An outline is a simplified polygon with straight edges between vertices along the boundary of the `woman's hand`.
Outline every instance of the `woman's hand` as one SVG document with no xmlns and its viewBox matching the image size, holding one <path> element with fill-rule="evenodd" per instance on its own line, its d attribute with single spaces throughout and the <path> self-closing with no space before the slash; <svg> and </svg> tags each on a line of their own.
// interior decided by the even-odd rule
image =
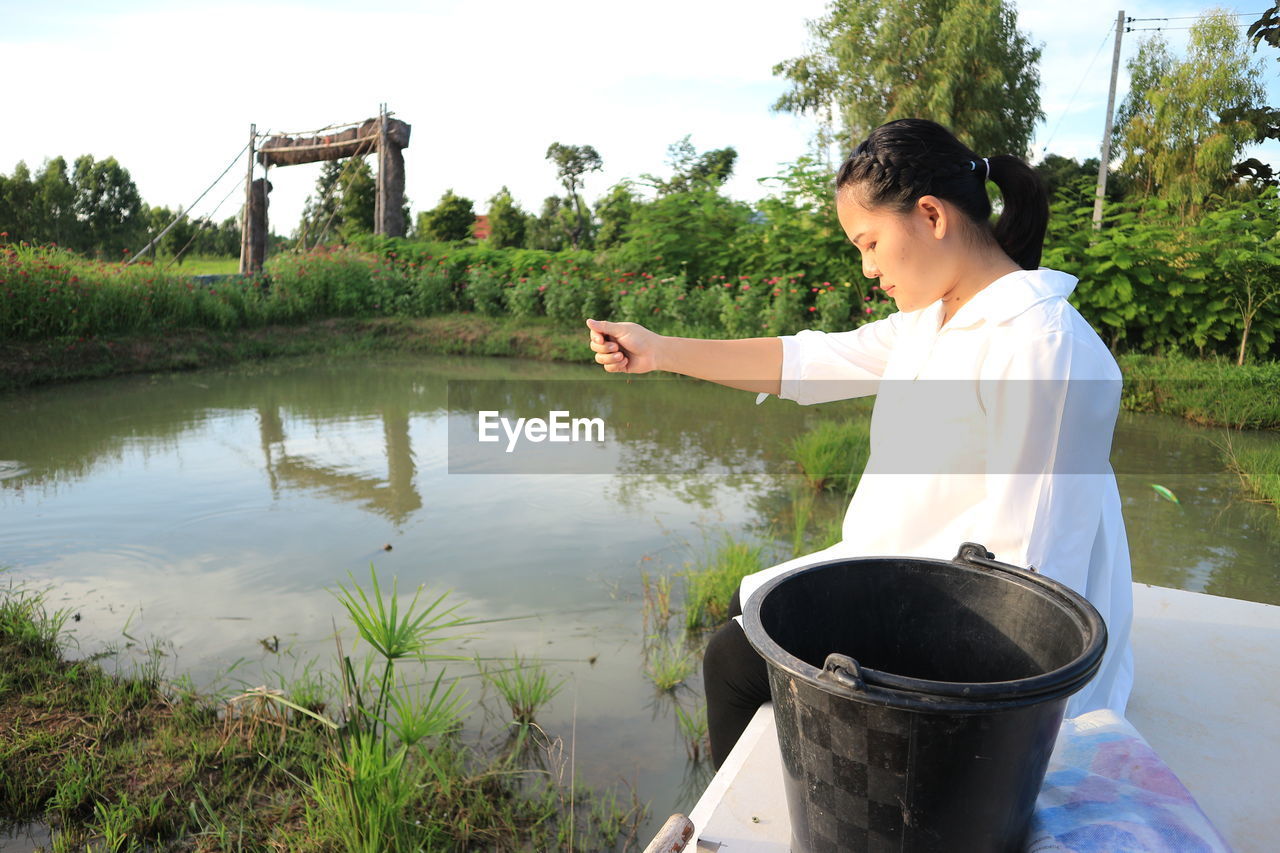
<svg viewBox="0 0 1280 853">
<path fill-rule="evenodd" d="M 663 337 L 638 324 L 630 322 L 613 322 L 587 319 L 586 323 L 591 332 L 591 349 L 596 353 L 595 361 L 603 366 L 606 372 L 639 374 L 659 369 L 657 362 L 657 354 Z"/>
</svg>

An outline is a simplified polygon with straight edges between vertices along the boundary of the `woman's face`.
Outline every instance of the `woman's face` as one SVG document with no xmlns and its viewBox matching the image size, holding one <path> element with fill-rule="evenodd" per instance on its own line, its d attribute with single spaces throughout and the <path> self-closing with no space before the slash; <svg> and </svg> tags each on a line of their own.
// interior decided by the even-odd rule
<svg viewBox="0 0 1280 853">
<path fill-rule="evenodd" d="M 954 280 L 953 259 L 943 249 L 949 226 L 953 226 L 952 212 L 935 196 L 923 196 L 909 212 L 904 214 L 886 208 L 868 209 L 859 202 L 856 192 L 847 188 L 838 192 L 836 204 L 839 222 L 851 241 L 861 251 L 864 276 L 878 280 L 883 291 L 894 299 L 900 311 L 911 312 L 928 306 L 948 292 Z"/>
</svg>

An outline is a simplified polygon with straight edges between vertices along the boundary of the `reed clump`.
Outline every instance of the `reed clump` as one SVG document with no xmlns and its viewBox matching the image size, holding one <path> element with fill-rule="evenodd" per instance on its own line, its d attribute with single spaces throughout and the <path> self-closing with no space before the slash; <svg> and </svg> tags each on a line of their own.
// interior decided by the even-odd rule
<svg viewBox="0 0 1280 853">
<path fill-rule="evenodd" d="M 570 837 L 576 849 L 615 849 L 620 839 L 633 838 L 646 809 L 636 800 L 576 785 L 572 771 L 512 768 L 506 755 L 464 742 L 462 722 L 472 705 L 446 664 L 466 660 L 448 649 L 472 625 L 444 595 L 424 596 L 422 589 L 402 603 L 395 581 L 386 591 L 371 567 L 369 585 L 341 585 L 335 593 L 359 636 L 350 650 L 338 642 L 338 697 L 322 696 L 317 676 L 305 670 L 302 688 L 256 686 L 231 697 L 199 694 L 187 681 L 161 679 L 152 654 L 133 675 L 108 674 L 96 660 L 67 661 L 67 612 L 47 609 L 44 593 L 12 582 L 0 589 L 0 805 L 0 817 L 14 821 L 44 820 L 52 827 L 54 850 L 224 850 L 371 851 L 560 849 Z"/>
</svg>

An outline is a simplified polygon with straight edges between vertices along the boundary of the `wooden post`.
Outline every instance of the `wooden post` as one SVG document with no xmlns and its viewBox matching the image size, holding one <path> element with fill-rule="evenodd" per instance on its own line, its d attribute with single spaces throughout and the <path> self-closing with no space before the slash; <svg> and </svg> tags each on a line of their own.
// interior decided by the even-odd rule
<svg viewBox="0 0 1280 853">
<path fill-rule="evenodd" d="M 250 210 L 252 202 L 253 188 L 253 173 L 256 137 L 256 124 L 251 124 L 250 129 L 248 149 L 248 164 L 245 191 L 245 201 L 242 219 L 241 252 L 239 271 L 241 275 L 249 275 L 251 266 L 250 257 Z"/>
<path fill-rule="evenodd" d="M 383 207 L 386 224 L 384 233 L 389 236 L 402 237 L 406 235 L 406 224 L 403 209 L 405 178 L 404 156 L 401 147 L 389 143 L 385 160 L 387 177 L 384 183 L 384 198 Z"/>
<path fill-rule="evenodd" d="M 261 271 L 265 260 L 268 224 L 267 209 L 270 184 L 263 178 L 253 181 L 248 208 L 248 258 L 247 269 L 243 270 L 244 274 L 253 274 Z"/>
<path fill-rule="evenodd" d="M 385 235 L 389 233 L 388 224 L 388 208 L 387 199 L 388 189 L 387 180 L 388 142 L 386 105 L 381 103 L 379 116 L 378 135 L 378 156 L 374 232 L 378 234 Z"/>
</svg>

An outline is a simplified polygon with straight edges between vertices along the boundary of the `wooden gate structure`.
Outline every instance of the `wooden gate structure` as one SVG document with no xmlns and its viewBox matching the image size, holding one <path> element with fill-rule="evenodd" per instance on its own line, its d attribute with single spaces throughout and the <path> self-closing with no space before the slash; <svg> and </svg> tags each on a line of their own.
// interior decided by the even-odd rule
<svg viewBox="0 0 1280 853">
<path fill-rule="evenodd" d="M 374 232 L 391 236 L 405 236 L 406 226 L 403 210 L 405 173 L 402 150 L 409 145 L 410 125 L 391 116 L 383 104 L 377 117 L 343 126 L 342 130 L 308 136 L 272 135 L 255 152 L 256 126 L 251 125 L 245 210 L 242 231 L 240 273 L 247 274 L 260 271 L 265 259 L 268 229 L 267 195 L 272 188 L 265 175 L 270 166 L 285 166 L 363 156 L 374 151 L 378 152 Z M 264 177 L 255 180 L 252 174 L 255 160 L 264 167 Z"/>
</svg>

